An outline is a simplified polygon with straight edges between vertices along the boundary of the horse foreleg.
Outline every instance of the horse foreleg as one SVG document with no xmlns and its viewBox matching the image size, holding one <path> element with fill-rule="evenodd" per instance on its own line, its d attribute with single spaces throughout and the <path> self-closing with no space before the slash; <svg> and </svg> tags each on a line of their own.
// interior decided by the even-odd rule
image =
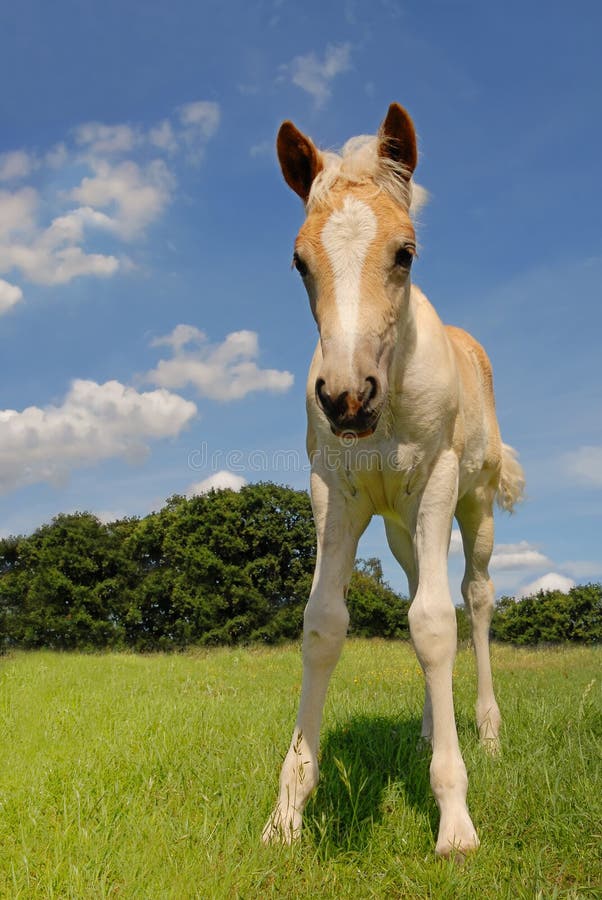
<svg viewBox="0 0 602 900">
<path fill-rule="evenodd" d="M 278 801 L 263 831 L 263 842 L 281 841 L 289 843 L 299 835 L 303 812 L 308 798 L 318 781 L 318 743 L 323 709 L 330 677 L 339 658 L 347 630 L 349 618 L 344 596 L 352 572 L 358 540 L 370 517 L 365 509 L 345 501 L 336 488 L 329 487 L 319 475 L 312 473 L 312 501 L 318 541 L 316 566 L 311 593 L 304 614 L 303 645 L 303 673 L 300 705 L 291 743 L 281 771 Z"/>
<path fill-rule="evenodd" d="M 467 781 L 466 769 L 460 752 L 455 721 L 452 688 L 452 675 L 457 639 L 456 617 L 450 594 L 447 570 L 447 556 L 453 512 L 456 504 L 458 475 L 457 458 L 451 451 L 440 456 L 425 488 L 417 514 L 415 538 L 418 579 L 416 594 L 409 611 L 409 621 L 412 640 L 424 673 L 432 714 L 432 742 L 433 752 L 430 769 L 431 786 L 440 811 L 440 822 L 436 851 L 440 855 L 462 854 L 478 846 L 478 839 L 466 805 Z"/>
</svg>

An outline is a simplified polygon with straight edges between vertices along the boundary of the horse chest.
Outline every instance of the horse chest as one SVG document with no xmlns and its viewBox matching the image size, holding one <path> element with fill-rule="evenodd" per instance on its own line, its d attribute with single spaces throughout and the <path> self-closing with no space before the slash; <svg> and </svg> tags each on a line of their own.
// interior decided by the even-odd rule
<svg viewBox="0 0 602 900">
<path fill-rule="evenodd" d="M 406 508 L 410 509 L 419 486 L 424 482 L 424 455 L 415 445 L 401 445 L 392 443 L 384 447 L 358 446 L 348 453 L 340 470 L 340 479 L 345 492 L 354 497 L 361 495 L 369 498 L 375 514 L 395 518 L 402 517 Z"/>
</svg>

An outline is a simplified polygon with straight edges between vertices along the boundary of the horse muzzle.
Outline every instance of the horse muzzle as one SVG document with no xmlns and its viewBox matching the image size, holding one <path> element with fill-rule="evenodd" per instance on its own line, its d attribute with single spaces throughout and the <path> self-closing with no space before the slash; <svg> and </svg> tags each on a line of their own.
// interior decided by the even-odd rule
<svg viewBox="0 0 602 900">
<path fill-rule="evenodd" d="M 339 437 L 348 435 L 360 438 L 370 436 L 376 429 L 382 408 L 382 392 L 378 378 L 374 376 L 367 376 L 360 389 L 345 389 L 341 391 L 329 391 L 327 383 L 323 377 L 317 377 L 315 388 L 316 402 L 327 418 L 333 433 Z"/>
</svg>

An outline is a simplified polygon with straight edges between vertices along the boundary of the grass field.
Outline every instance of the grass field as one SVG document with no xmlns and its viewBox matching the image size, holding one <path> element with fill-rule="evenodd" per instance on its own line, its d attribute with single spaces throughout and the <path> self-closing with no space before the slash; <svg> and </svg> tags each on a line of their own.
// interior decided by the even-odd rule
<svg viewBox="0 0 602 900">
<path fill-rule="evenodd" d="M 303 838 L 294 848 L 263 848 L 258 839 L 276 794 L 278 770 L 289 741 L 296 710 L 301 675 L 299 647 L 253 650 L 221 650 L 172 656 L 21 654 L 0 658 L 1 763 L 0 768 L 0 897 L 118 898 L 507 898 L 602 897 L 600 830 L 602 811 L 600 652 L 586 649 L 531 651 L 495 646 L 493 658 L 499 703 L 505 719 L 501 757 L 489 759 L 478 746 L 473 722 L 474 668 L 471 653 L 461 650 L 456 663 L 456 708 L 461 744 L 469 774 L 469 805 L 483 845 L 462 867 L 434 858 L 437 813 L 428 784 L 428 757 L 415 751 L 420 729 L 422 682 L 411 648 L 406 644 L 350 640 L 333 680 L 325 714 L 322 748 L 322 782 L 308 810 Z"/>
</svg>

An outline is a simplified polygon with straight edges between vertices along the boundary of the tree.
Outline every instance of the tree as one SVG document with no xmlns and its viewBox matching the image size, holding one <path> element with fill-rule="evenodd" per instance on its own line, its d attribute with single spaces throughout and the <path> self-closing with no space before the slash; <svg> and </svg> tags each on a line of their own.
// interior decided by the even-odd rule
<svg viewBox="0 0 602 900">
<path fill-rule="evenodd" d="M 110 529 L 88 512 L 56 516 L 50 525 L 43 526 L 28 537 L 10 538 L 0 542 L 0 606 L 3 615 L 4 641 L 27 647 L 47 646 L 59 649 L 88 648 L 120 645 L 123 636 L 120 624 L 119 603 L 125 586 L 121 583 L 127 570 L 121 551 L 122 529 Z"/>
<path fill-rule="evenodd" d="M 350 616 L 350 628 L 352 634 L 368 637 L 376 636 L 407 639 L 410 635 L 407 615 L 410 604 L 408 600 L 395 593 L 383 578 L 382 565 L 379 559 L 371 558 L 366 560 L 358 560 L 350 584 L 347 599 Z"/>
<path fill-rule="evenodd" d="M 128 633 L 130 642 L 140 647 L 157 646 L 158 638 L 181 645 L 191 642 L 210 643 L 232 643 L 242 640 L 274 640 L 297 633 L 314 566 L 314 533 L 310 502 L 306 493 L 268 483 L 247 485 L 239 492 L 228 490 L 215 491 L 189 499 L 173 496 L 161 512 L 145 519 L 130 539 L 129 551 L 140 567 L 142 576 L 129 611 Z"/>
</svg>

